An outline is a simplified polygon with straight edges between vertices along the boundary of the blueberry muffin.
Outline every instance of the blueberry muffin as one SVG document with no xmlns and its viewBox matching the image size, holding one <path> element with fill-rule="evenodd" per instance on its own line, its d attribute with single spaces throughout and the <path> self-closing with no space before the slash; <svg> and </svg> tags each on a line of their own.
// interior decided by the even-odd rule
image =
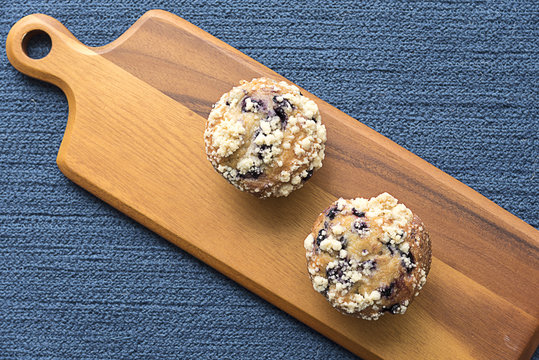
<svg viewBox="0 0 539 360">
<path fill-rule="evenodd" d="M 384 193 L 371 199 L 358 198 L 350 200 L 340 199 L 321 213 L 315 223 L 311 232 L 304 241 L 309 273 L 314 289 L 325 296 L 336 309 L 346 314 L 374 321 L 387 312 L 394 314 L 404 314 L 407 308 L 424 285 L 430 269 L 431 259 L 431 248 L 429 236 L 421 220 L 390 194 Z"/>
<path fill-rule="evenodd" d="M 318 107 L 313 101 L 302 95 L 297 87 L 282 81 L 278 82 L 265 78 L 257 78 L 249 82 L 241 80 L 240 85 L 223 95 L 213 107 L 205 127 L 205 147 L 207 156 L 215 169 L 240 190 L 249 192 L 261 198 L 286 196 L 303 185 L 323 163 L 327 129 L 322 124 Z"/>
</svg>

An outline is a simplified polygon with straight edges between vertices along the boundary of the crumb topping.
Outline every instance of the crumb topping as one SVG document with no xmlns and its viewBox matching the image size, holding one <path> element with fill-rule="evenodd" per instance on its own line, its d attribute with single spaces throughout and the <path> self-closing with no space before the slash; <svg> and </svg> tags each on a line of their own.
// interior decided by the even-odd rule
<svg viewBox="0 0 539 360">
<path fill-rule="evenodd" d="M 210 112 L 205 131 L 205 144 L 207 156 L 216 170 L 230 182 L 241 190 L 253 193 L 260 197 L 286 196 L 303 185 L 322 164 L 325 154 L 326 130 L 323 124 L 316 103 L 301 94 L 298 88 L 283 81 L 279 82 L 265 78 L 258 78 L 249 82 L 243 81 L 229 92 L 223 95 Z"/>
<path fill-rule="evenodd" d="M 324 211 L 318 218 L 312 231 L 305 240 L 304 245 L 306 252 L 309 272 L 315 289 L 327 297 L 331 304 L 340 311 L 370 320 L 376 320 L 387 311 L 393 314 L 404 314 L 414 294 L 418 293 L 425 283 L 430 265 L 430 241 L 421 221 L 406 207 L 389 194 L 384 193 L 370 199 L 357 198 L 351 200 L 339 199 Z"/>
</svg>

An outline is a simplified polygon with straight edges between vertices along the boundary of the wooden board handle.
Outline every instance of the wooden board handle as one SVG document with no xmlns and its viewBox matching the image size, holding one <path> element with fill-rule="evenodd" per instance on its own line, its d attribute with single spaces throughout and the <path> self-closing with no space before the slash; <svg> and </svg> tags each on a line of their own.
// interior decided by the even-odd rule
<svg viewBox="0 0 539 360">
<path fill-rule="evenodd" d="M 78 56 L 83 55 L 89 55 L 94 54 L 88 48 L 78 41 L 70 31 L 57 20 L 49 16 L 42 14 L 33 14 L 25 17 L 18 21 L 11 29 L 8 35 L 6 43 L 6 50 L 8 58 L 11 63 L 16 69 L 25 74 L 54 84 L 67 91 L 67 88 L 65 80 L 77 66 L 73 66 L 76 62 Z M 30 39 L 37 33 L 44 33 L 50 37 L 51 41 L 51 49 L 47 55 L 40 59 L 33 59 L 27 53 L 26 48 Z M 68 62 L 70 66 L 66 66 Z"/>
</svg>

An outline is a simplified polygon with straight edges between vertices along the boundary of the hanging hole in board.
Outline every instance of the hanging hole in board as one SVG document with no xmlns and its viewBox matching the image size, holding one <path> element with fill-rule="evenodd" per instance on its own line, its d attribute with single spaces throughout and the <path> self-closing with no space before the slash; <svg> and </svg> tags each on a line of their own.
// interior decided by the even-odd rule
<svg viewBox="0 0 539 360">
<path fill-rule="evenodd" d="M 40 30 L 32 30 L 25 35 L 23 39 L 22 47 L 27 56 L 33 59 L 41 59 L 48 55 L 51 49 L 52 44 L 50 36 L 44 31 Z"/>
</svg>

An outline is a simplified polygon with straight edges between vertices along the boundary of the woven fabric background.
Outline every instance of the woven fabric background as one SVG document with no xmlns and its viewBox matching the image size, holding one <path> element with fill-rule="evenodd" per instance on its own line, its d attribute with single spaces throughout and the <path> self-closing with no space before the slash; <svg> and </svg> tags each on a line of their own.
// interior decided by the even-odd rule
<svg viewBox="0 0 539 360">
<path fill-rule="evenodd" d="M 9 27 L 25 15 L 41 11 L 62 21 L 84 44 L 101 46 L 115 39 L 148 9 L 159 8 L 173 12 L 237 48 L 437 166 L 537 228 L 538 224 L 539 42 L 539 3 L 535 1 L 421 1 L 415 2 L 334 0 L 299 2 L 263 1 L 110 1 L 0 1 L 0 35 L 3 50 Z M 222 359 L 352 359 L 353 355 L 93 197 L 66 179 L 57 168 L 55 159 L 69 112 L 63 92 L 52 86 L 26 77 L 11 67 L 2 49 L 0 68 L 0 359 L 173 359 L 177 358 Z"/>
</svg>

